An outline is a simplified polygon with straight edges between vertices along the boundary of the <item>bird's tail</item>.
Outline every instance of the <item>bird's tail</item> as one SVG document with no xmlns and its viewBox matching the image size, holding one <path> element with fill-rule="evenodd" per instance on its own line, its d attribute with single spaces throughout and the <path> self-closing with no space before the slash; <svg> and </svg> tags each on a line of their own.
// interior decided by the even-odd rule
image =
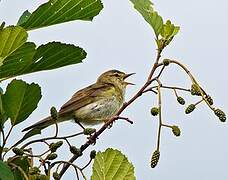
<svg viewBox="0 0 228 180">
<path fill-rule="evenodd" d="M 31 129 L 39 129 L 41 130 L 47 127 L 56 123 L 54 119 L 50 116 L 46 118 L 45 118 L 34 124 L 22 130 L 22 132 L 27 131 Z M 63 121 L 67 120 L 67 119 L 63 117 L 59 117 L 57 121 L 57 123 L 63 122 Z"/>
</svg>

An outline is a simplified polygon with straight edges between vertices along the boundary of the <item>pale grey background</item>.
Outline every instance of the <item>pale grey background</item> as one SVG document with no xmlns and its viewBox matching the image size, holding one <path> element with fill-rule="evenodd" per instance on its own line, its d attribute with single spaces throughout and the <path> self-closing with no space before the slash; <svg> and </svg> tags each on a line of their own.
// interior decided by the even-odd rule
<svg viewBox="0 0 228 180">
<path fill-rule="evenodd" d="M 97 76 L 103 71 L 114 68 L 129 72 L 137 72 L 135 76 L 130 79 L 138 85 L 127 90 L 127 99 L 133 95 L 144 82 L 155 57 L 155 49 L 154 36 L 151 28 L 133 8 L 129 0 L 103 0 L 104 8 L 100 15 L 95 18 L 93 22 L 76 21 L 30 32 L 29 39 L 38 45 L 51 41 L 59 41 L 79 45 L 87 51 L 88 56 L 84 63 L 56 70 L 20 77 L 29 82 L 37 82 L 42 88 L 43 97 L 34 113 L 30 116 L 28 121 L 17 127 L 20 129 L 48 115 L 50 107 L 54 105 L 58 108 L 77 90 L 94 82 Z M 176 104 L 173 94 L 169 91 L 165 91 L 164 98 L 164 120 L 172 124 L 178 124 L 182 130 L 181 137 L 177 138 L 167 129 L 163 130 L 161 145 L 161 158 L 157 168 L 151 170 L 149 163 L 152 152 L 155 148 L 157 132 L 157 120 L 151 118 L 149 111 L 151 106 L 155 104 L 156 100 L 154 95 L 148 95 L 141 98 L 122 114 L 132 119 L 135 123 L 131 125 L 121 121 L 116 123 L 111 130 L 105 132 L 91 149 L 102 150 L 111 147 L 119 149 L 128 156 L 129 160 L 135 165 L 137 179 L 149 180 L 153 179 L 160 180 L 171 179 L 184 180 L 224 180 L 228 179 L 228 147 L 227 143 L 228 133 L 227 123 L 221 123 L 205 105 L 200 105 L 191 116 L 186 116 L 182 107 Z M 227 68 L 228 64 L 227 59 L 228 23 L 227 18 L 228 14 L 227 10 L 228 4 L 226 0 L 211 1 L 201 0 L 183 1 L 179 0 L 167 1 L 154 0 L 155 6 L 164 19 L 169 18 L 181 27 L 181 31 L 164 53 L 162 57 L 167 57 L 179 59 L 191 69 L 203 86 L 214 98 L 215 104 L 227 112 L 228 103 L 227 98 Z M 15 24 L 19 16 L 27 9 L 31 11 L 44 1 L 38 0 L 25 0 L 21 1 L 9 0 L 2 0 L 0 6 L 0 21 L 5 21 L 9 24 Z M 164 74 L 164 83 L 175 85 L 186 86 L 190 83 L 185 74 L 174 67 L 170 67 Z M 73 123 L 67 123 L 62 126 L 61 133 L 66 134 L 77 130 Z M 73 179 L 70 171 L 63 179 Z M 76 144 L 85 141 L 74 139 L 71 143 Z M 45 130 L 45 135 L 50 134 L 52 129 Z M 190 103 L 197 99 L 185 98 Z M 67 154 L 62 150 L 62 156 L 66 158 Z M 16 139 L 19 133 L 14 131 Z"/>
</svg>

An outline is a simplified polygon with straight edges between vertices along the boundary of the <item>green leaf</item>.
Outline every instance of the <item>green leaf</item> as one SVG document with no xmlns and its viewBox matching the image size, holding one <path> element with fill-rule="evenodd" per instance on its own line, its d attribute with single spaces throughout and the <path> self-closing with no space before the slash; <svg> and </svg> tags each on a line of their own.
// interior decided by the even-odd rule
<svg viewBox="0 0 228 180">
<path fill-rule="evenodd" d="M 163 25 L 163 28 L 161 32 L 161 36 L 166 40 L 170 40 L 172 38 L 178 33 L 180 28 L 179 26 L 174 26 L 176 25 L 172 24 L 170 20 L 167 20 L 166 24 Z"/>
<path fill-rule="evenodd" d="M 66 44 L 58 42 L 51 42 L 47 44 L 39 46 L 36 50 L 35 43 L 27 42 L 4 60 L 3 64 L 0 68 L 0 79 L 8 78 L 10 77 L 14 77 L 18 75 L 26 74 L 39 71 L 45 70 L 49 70 L 57 68 L 82 62 L 83 59 L 86 58 L 86 52 L 81 48 L 70 44 Z"/>
<path fill-rule="evenodd" d="M 0 59 L 0 66 L 3 64 L 4 58 L 8 56 L 20 47 L 26 42 L 28 35 L 26 31 L 21 27 L 17 26 L 12 26 L 4 28 L 1 32 L 0 30 Z"/>
<path fill-rule="evenodd" d="M 18 157 L 15 158 L 14 156 L 12 159 L 9 158 L 10 163 L 12 163 L 21 168 L 21 170 L 23 170 L 26 175 L 28 175 L 30 164 L 30 159 L 26 156 L 22 156 Z M 22 174 L 18 169 L 14 169 L 13 171 L 14 175 L 14 180 L 24 180 L 24 178 Z"/>
<path fill-rule="evenodd" d="M 23 27 L 27 30 L 35 29 L 52 25 L 70 21 L 77 20 L 91 20 L 102 10 L 103 6 L 100 0 L 49 0 L 49 1 L 45 3 L 38 7 L 24 23 L 20 24 Z"/>
<path fill-rule="evenodd" d="M 128 160 L 120 151 L 109 148 L 104 152 L 98 152 L 95 158 L 93 166 L 93 173 L 91 179 L 94 180 L 134 180 L 136 179 L 134 175 L 134 168 L 133 166 Z"/>
<path fill-rule="evenodd" d="M 4 162 L 0 160 L 0 179 L 3 180 L 14 180 L 14 178 L 13 174 L 10 169 Z"/>
<path fill-rule="evenodd" d="M 130 0 L 134 5 L 134 7 L 144 18 L 151 26 L 153 29 L 157 38 L 162 30 L 163 26 L 163 20 L 161 16 L 155 11 L 153 7 L 153 3 L 149 0 Z"/>
<path fill-rule="evenodd" d="M 3 129 L 4 128 L 4 124 L 7 120 L 8 118 L 3 108 L 2 99 L 3 93 L 1 87 L 0 90 L 0 129 Z"/>
<path fill-rule="evenodd" d="M 20 25 L 24 23 L 28 20 L 31 15 L 31 14 L 27 9 L 21 16 L 18 21 L 17 24 L 18 25 Z"/>
<path fill-rule="evenodd" d="M 0 79 L 9 78 L 18 75 L 24 74 L 25 70 L 26 67 L 30 66 L 33 62 L 33 58 L 36 52 L 35 45 L 35 44 L 30 42 L 26 42 L 25 44 L 20 47 L 14 52 L 10 55 L 4 59 L 3 64 L 4 65 L 0 66 Z"/>
<path fill-rule="evenodd" d="M 4 59 L 1 57 L 0 58 L 0 66 L 4 65 L 3 64 Z"/>
<path fill-rule="evenodd" d="M 18 75 L 26 74 L 43 70 L 48 70 L 62 67 L 63 66 L 74 64 L 81 62 L 86 56 L 86 52 L 81 48 L 70 44 L 66 44 L 58 42 L 53 42 L 39 46 L 36 50 L 36 45 L 31 42 L 26 42 L 27 38 L 27 33 L 22 27 L 16 26 L 12 26 L 3 29 L 0 33 L 0 81 L 5 79 L 14 77 Z"/>
<path fill-rule="evenodd" d="M 28 69 L 30 72 L 34 72 L 44 70 L 48 70 L 57 68 L 68 65 L 79 63 L 86 57 L 86 53 L 82 48 L 74 46 L 74 45 L 59 43 L 61 42 L 52 42 L 47 44 L 39 46 L 38 48 L 35 55 L 33 60 L 33 64 L 30 65 Z"/>
<path fill-rule="evenodd" d="M 11 123 L 13 126 L 25 120 L 36 108 L 38 103 L 41 98 L 41 90 L 39 86 L 40 85 L 34 84 L 36 83 L 28 84 L 21 80 L 13 80 L 7 87 L 5 94 L 3 96 L 3 103 L 4 111 L 5 109 L 7 115 L 10 117 Z"/>
</svg>

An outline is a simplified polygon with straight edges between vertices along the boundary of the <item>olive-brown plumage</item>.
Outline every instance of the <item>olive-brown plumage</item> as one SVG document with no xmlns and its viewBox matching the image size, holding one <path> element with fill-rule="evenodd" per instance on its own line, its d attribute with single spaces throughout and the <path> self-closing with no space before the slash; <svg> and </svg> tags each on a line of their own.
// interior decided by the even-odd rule
<svg viewBox="0 0 228 180">
<path fill-rule="evenodd" d="M 106 120 L 106 119 L 111 117 L 120 109 L 124 102 L 125 92 L 127 85 L 132 84 L 123 80 L 135 73 L 128 74 L 124 74 L 126 73 L 116 70 L 110 70 L 100 75 L 95 83 L 87 87 L 76 92 L 69 101 L 68 101 L 63 105 L 58 113 L 58 118 L 57 123 L 69 120 L 75 119 L 81 123 L 88 125 L 92 125 L 97 124 Z M 55 123 L 55 122 L 51 117 L 47 117 L 33 125 L 28 127 L 23 130 L 24 131 L 35 128 L 43 129 Z"/>
</svg>

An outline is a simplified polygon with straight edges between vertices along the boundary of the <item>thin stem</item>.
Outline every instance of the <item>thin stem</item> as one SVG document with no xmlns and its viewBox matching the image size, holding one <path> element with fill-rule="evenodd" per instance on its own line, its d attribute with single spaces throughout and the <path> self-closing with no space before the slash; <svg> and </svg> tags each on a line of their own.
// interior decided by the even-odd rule
<svg viewBox="0 0 228 180">
<path fill-rule="evenodd" d="M 84 131 L 85 127 L 76 119 L 75 120 L 76 125 L 77 123 Z"/>
<path fill-rule="evenodd" d="M 91 157 L 89 161 L 83 168 L 82 166 L 81 170 L 83 170 L 89 166 L 91 164 L 92 160 Z"/>
<path fill-rule="evenodd" d="M 189 92 L 192 90 L 184 88 L 180 87 L 170 86 L 166 86 L 162 85 L 161 88 L 170 89 L 180 90 Z"/>
<path fill-rule="evenodd" d="M 195 106 L 199 104 L 205 100 L 203 99 L 199 100 L 199 101 L 195 103 Z"/>
<path fill-rule="evenodd" d="M 77 179 L 78 180 L 80 180 L 77 168 L 74 168 L 75 170 L 76 175 Z M 63 164 L 64 165 L 63 161 L 62 163 L 60 163 L 57 165 L 56 172 L 58 172 L 61 165 Z"/>
<path fill-rule="evenodd" d="M 174 60 L 170 60 L 170 63 L 173 63 L 178 65 L 179 66 L 187 73 L 191 80 L 194 85 L 195 83 L 198 87 L 202 97 L 208 106 L 213 112 L 214 110 L 214 109 L 207 100 L 205 96 L 205 95 L 207 96 L 206 92 L 199 86 L 199 84 L 191 73 L 187 68 L 187 67 L 183 65 L 183 64 L 178 61 Z"/>
<path fill-rule="evenodd" d="M 10 135 L 13 129 L 13 126 L 11 125 L 10 129 L 9 130 L 6 136 L 4 135 L 4 140 L 3 140 L 3 143 L 1 149 L 0 149 L 0 157 L 2 161 L 3 158 L 2 158 L 2 152 L 3 152 L 3 149 L 5 146 Z M 3 130 L 2 131 L 3 131 Z M 4 133 L 3 133 L 4 134 Z"/>
<path fill-rule="evenodd" d="M 67 138 L 63 139 L 66 141 L 69 147 L 71 147 L 71 145 Z"/>
<path fill-rule="evenodd" d="M 17 165 L 13 163 L 9 163 L 9 165 L 14 166 L 12 167 L 17 168 L 24 178 L 25 180 L 29 180 L 28 176 L 26 174 L 23 169 L 19 166 L 17 166 Z"/>
<path fill-rule="evenodd" d="M 2 142 L 6 141 L 5 140 L 5 134 L 2 128 L 1 130 L 2 138 Z M 1 145 L 1 144 L 0 143 L 0 145 Z"/>
<path fill-rule="evenodd" d="M 55 123 L 55 127 L 56 131 L 55 132 L 55 136 L 53 137 L 57 137 L 58 135 L 58 125 L 56 119 L 54 119 Z"/>
<path fill-rule="evenodd" d="M 41 142 L 48 140 L 57 139 L 63 139 L 70 138 L 80 135 L 84 134 L 82 133 L 84 132 L 79 132 L 81 133 L 78 133 L 71 135 L 59 137 L 50 137 L 38 139 L 31 141 L 27 143 L 21 147 L 23 149 L 29 145 L 34 143 Z"/>
<path fill-rule="evenodd" d="M 3 130 L 4 129 L 1 129 L 2 139 L 2 144 L 3 142 L 2 146 L 0 143 L 1 148 L 0 149 L 0 159 L 3 160 L 4 159 L 4 155 L 2 158 L 3 148 L 4 148 L 3 145 L 5 141 L 5 134 Z"/>
<path fill-rule="evenodd" d="M 170 128 L 172 128 L 172 126 L 171 125 L 163 124 L 162 125 L 162 126 Z"/>
<path fill-rule="evenodd" d="M 23 153 L 26 155 L 30 157 L 36 157 L 41 158 L 41 157 L 51 151 L 50 150 L 49 148 L 48 150 L 47 150 L 41 154 L 37 155 L 35 155 L 28 153 Z"/>
<path fill-rule="evenodd" d="M 75 167 L 75 172 L 78 180 L 80 180 L 78 172 L 78 171 Z"/>
<path fill-rule="evenodd" d="M 162 119 L 161 104 L 162 104 L 161 99 L 161 94 L 160 83 L 158 86 L 158 102 L 159 116 L 159 124 L 158 131 L 157 146 L 157 151 L 159 151 L 160 145 L 161 130 L 162 126 Z"/>
<path fill-rule="evenodd" d="M 83 169 L 72 163 L 67 161 L 57 161 L 51 164 L 51 168 L 55 166 L 57 164 L 62 163 L 60 164 L 64 163 L 62 164 L 69 164 L 67 165 L 72 166 L 76 169 L 74 170 L 79 170 L 84 179 L 84 180 L 88 180 L 87 179 L 84 173 L 83 174 Z"/>
<path fill-rule="evenodd" d="M 153 76 L 155 71 L 158 66 L 158 65 L 161 55 L 163 49 L 158 49 L 157 52 L 157 56 L 154 64 L 152 69 L 151 70 L 151 71 L 148 77 L 147 81 L 150 81 L 152 79 L 152 75 Z M 162 63 L 161 65 L 163 65 Z"/>
<path fill-rule="evenodd" d="M 144 90 L 143 93 L 150 92 L 152 92 L 156 94 L 158 93 L 154 90 L 152 89 L 154 88 L 148 88 Z"/>
<path fill-rule="evenodd" d="M 132 122 L 129 118 L 117 116 L 117 119 L 121 119 L 126 121 L 130 123 L 131 124 L 133 124 L 133 120 Z"/>
<path fill-rule="evenodd" d="M 163 64 L 162 68 L 157 76 L 157 78 L 161 78 L 160 77 L 165 68 L 165 66 Z"/>
<path fill-rule="evenodd" d="M 12 124 L 8 133 L 5 138 L 5 142 L 4 140 L 2 148 L 6 143 L 6 142 L 8 139 L 12 131 L 13 127 Z"/>
<path fill-rule="evenodd" d="M 178 98 L 178 95 L 176 89 L 174 87 L 173 91 L 174 89 L 174 93 L 177 98 Z"/>
<path fill-rule="evenodd" d="M 50 144 L 44 140 L 43 143 L 45 143 L 49 148 Z"/>
<path fill-rule="evenodd" d="M 143 94 L 144 90 L 156 79 L 154 78 L 152 78 L 157 68 L 163 65 L 163 63 L 159 63 L 159 60 L 161 56 L 162 50 L 163 49 L 159 49 L 157 53 L 157 56 L 154 64 L 148 76 L 147 80 L 144 84 L 138 91 L 130 100 L 123 104 L 123 105 L 115 115 L 109 120 L 95 133 L 91 136 L 89 140 L 84 143 L 80 148 L 81 152 L 82 152 L 87 149 L 90 145 L 94 143 L 96 140 L 109 126 L 111 124 L 116 120 L 114 116 L 118 116 L 130 105 Z M 60 172 L 60 177 L 64 176 L 63 175 L 69 167 L 70 166 L 69 164 L 65 164 Z M 73 162 L 79 157 L 80 157 L 79 155 L 75 155 L 68 161 L 72 163 Z"/>
<path fill-rule="evenodd" d="M 170 60 L 170 63 L 172 63 L 176 64 L 182 68 L 188 75 L 190 78 L 193 84 L 194 83 L 196 82 L 196 81 L 192 74 L 191 73 L 187 68 L 187 67 L 183 65 L 183 64 L 178 61 L 174 60 Z"/>
</svg>

